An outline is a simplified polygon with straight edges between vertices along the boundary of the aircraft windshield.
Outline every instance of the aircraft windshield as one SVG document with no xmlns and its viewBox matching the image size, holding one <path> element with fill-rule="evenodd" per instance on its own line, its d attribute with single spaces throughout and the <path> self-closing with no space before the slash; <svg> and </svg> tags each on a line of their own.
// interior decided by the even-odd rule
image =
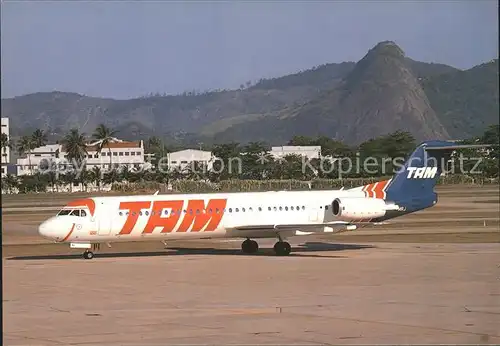
<svg viewBox="0 0 500 346">
<path fill-rule="evenodd" d="M 85 210 L 81 209 L 63 209 L 56 215 L 58 216 L 67 215 L 74 216 L 83 217 L 87 216 L 87 212 Z"/>
</svg>

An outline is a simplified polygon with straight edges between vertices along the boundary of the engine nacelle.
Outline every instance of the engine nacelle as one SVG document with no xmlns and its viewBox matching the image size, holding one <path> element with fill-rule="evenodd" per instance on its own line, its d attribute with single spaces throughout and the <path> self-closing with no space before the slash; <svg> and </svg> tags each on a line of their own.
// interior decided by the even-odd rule
<svg viewBox="0 0 500 346">
<path fill-rule="evenodd" d="M 391 209 L 384 200 L 373 198 L 336 198 L 332 203 L 332 212 L 337 220 L 346 221 L 356 221 L 381 217 L 385 215 L 387 210 Z"/>
</svg>

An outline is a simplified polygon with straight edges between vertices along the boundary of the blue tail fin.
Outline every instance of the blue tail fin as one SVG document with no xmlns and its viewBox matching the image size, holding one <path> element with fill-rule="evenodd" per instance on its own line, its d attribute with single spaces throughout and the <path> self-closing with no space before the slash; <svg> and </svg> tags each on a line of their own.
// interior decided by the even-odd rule
<svg viewBox="0 0 500 346">
<path fill-rule="evenodd" d="M 430 207 L 437 203 L 437 195 L 434 190 L 434 188 L 453 151 L 457 149 L 476 147 L 484 147 L 488 145 L 457 145 L 453 142 L 441 141 L 429 141 L 421 144 L 416 148 L 404 165 L 395 175 L 386 189 L 386 200 L 393 201 L 401 207 L 404 207 L 406 212 L 411 212 Z"/>
</svg>

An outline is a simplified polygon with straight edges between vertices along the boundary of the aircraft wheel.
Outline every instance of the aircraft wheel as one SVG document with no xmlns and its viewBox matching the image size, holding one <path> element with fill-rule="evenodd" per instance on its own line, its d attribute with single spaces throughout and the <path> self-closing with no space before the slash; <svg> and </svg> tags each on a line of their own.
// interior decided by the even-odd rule
<svg viewBox="0 0 500 346">
<path fill-rule="evenodd" d="M 92 259 L 94 257 L 94 253 L 91 251 L 85 251 L 83 254 L 84 259 Z"/>
<path fill-rule="evenodd" d="M 244 241 L 241 246 L 243 252 L 249 254 L 254 253 L 258 251 L 258 244 L 257 242 L 253 240 L 248 239 Z"/>
<path fill-rule="evenodd" d="M 285 256 L 289 255 L 291 251 L 291 247 L 289 243 L 288 242 L 278 241 L 274 246 L 274 250 L 276 255 L 281 256 Z"/>
</svg>

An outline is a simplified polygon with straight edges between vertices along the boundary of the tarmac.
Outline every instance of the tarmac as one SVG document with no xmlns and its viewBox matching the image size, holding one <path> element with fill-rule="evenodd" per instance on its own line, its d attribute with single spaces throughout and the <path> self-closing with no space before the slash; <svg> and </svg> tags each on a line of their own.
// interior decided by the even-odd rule
<svg viewBox="0 0 500 346">
<path fill-rule="evenodd" d="M 256 255 L 240 254 L 240 241 L 203 241 L 171 244 L 167 250 L 160 244 L 131 244 L 105 249 L 92 260 L 83 260 L 79 252 L 38 241 L 26 218 L 16 223 L 16 212 L 8 212 L 3 217 L 7 222 L 2 231 L 10 243 L 3 245 L 3 317 L 4 345 L 76 345 L 281 344 L 321 345 L 332 344 L 500 344 L 500 257 L 498 191 L 497 185 L 484 194 L 485 188 L 443 190 L 440 209 L 434 208 L 381 228 L 356 231 L 345 236 L 315 236 L 291 238 L 292 254 L 286 257 L 275 257 L 272 252 L 273 239 L 259 240 L 262 251 Z M 458 220 L 457 226 L 445 227 L 448 218 Z"/>
</svg>

